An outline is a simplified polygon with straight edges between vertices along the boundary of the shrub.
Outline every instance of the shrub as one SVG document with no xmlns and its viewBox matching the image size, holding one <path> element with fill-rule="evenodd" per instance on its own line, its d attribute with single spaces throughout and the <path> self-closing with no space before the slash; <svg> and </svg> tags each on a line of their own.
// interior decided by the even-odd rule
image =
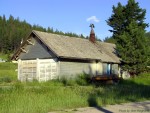
<svg viewBox="0 0 150 113">
<path fill-rule="evenodd" d="M 66 77 L 62 77 L 61 79 L 60 77 L 60 82 L 62 82 L 65 87 L 67 85 L 67 81 L 68 81 Z"/>
<path fill-rule="evenodd" d="M 80 85 L 84 86 L 89 84 L 89 79 L 90 81 L 89 75 L 85 74 L 81 74 L 77 76 L 79 77 L 76 78 L 76 82 L 79 86 Z"/>
</svg>

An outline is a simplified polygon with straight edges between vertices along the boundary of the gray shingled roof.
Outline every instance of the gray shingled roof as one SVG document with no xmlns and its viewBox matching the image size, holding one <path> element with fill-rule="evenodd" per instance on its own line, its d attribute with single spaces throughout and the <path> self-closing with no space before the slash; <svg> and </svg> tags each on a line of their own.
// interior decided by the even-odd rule
<svg viewBox="0 0 150 113">
<path fill-rule="evenodd" d="M 58 57 L 63 58 L 83 59 L 96 60 L 101 60 L 103 62 L 107 62 L 120 63 L 120 59 L 114 54 L 115 52 L 115 45 L 113 44 L 101 42 L 98 41 L 95 43 L 90 42 L 88 39 L 77 38 L 75 37 L 71 37 L 59 35 L 44 32 L 36 31 L 34 30 L 33 32 L 42 42 L 46 44 L 47 47 L 55 53 Z"/>
</svg>

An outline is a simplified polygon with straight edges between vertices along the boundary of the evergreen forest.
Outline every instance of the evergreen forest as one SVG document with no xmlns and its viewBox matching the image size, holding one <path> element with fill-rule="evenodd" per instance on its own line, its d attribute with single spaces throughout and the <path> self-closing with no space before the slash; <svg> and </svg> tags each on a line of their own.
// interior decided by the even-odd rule
<svg viewBox="0 0 150 113">
<path fill-rule="evenodd" d="M 15 52 L 17 48 L 18 48 L 22 40 L 26 40 L 24 39 L 30 34 L 32 30 L 36 30 L 46 32 L 53 33 L 73 37 L 88 38 L 82 35 L 84 34 L 82 34 L 78 35 L 78 34 L 70 32 L 65 33 L 56 29 L 55 31 L 52 27 L 45 28 L 41 26 L 37 25 L 32 25 L 25 21 L 26 20 L 22 21 L 18 18 L 20 17 L 16 18 L 14 18 L 11 14 L 7 20 L 4 14 L 3 16 L 0 16 L 0 53 L 9 54 Z"/>
</svg>

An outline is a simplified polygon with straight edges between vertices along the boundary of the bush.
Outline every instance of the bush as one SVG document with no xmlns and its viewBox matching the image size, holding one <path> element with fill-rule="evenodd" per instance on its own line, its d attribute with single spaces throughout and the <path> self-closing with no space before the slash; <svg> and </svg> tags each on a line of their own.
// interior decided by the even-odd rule
<svg viewBox="0 0 150 113">
<path fill-rule="evenodd" d="M 80 85 L 84 86 L 89 84 L 89 79 L 90 81 L 89 75 L 85 74 L 81 74 L 77 76 L 79 77 L 76 78 L 76 82 L 79 86 Z"/>
<path fill-rule="evenodd" d="M 62 77 L 60 80 L 60 82 L 62 82 L 65 87 L 67 85 L 67 81 L 68 81 L 66 77 Z"/>
</svg>

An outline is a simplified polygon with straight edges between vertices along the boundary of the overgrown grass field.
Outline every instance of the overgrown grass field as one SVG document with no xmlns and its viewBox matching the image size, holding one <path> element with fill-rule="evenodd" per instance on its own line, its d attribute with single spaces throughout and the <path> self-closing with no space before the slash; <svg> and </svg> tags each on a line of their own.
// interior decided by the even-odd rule
<svg viewBox="0 0 150 113">
<path fill-rule="evenodd" d="M 3 82 L 7 82 L 16 81 L 17 79 L 17 70 L 16 72 L 17 68 L 17 64 L 8 62 L 3 62 L 5 63 L 0 63 L 0 83 Z"/>
<path fill-rule="evenodd" d="M 103 106 L 109 104 L 117 104 L 127 102 L 150 100 L 150 74 L 143 74 L 138 77 L 127 80 L 125 80 L 121 81 L 118 85 L 104 85 L 98 86 L 98 87 L 94 85 L 88 84 L 87 85 L 83 78 L 78 79 L 78 81 L 59 81 L 57 80 L 40 83 L 36 82 L 38 81 L 21 83 L 17 81 L 17 72 L 14 70 L 18 67 L 17 66 L 16 64 L 8 63 L 3 63 L 5 64 L 0 64 L 0 76 L 1 78 L 6 77 L 3 75 L 7 75 L 8 79 L 10 76 L 10 81 L 6 81 L 2 79 L 0 83 L 0 113 L 47 113 L 51 111 L 57 110 L 61 110 L 71 108 L 73 108 L 91 106 Z"/>
</svg>

